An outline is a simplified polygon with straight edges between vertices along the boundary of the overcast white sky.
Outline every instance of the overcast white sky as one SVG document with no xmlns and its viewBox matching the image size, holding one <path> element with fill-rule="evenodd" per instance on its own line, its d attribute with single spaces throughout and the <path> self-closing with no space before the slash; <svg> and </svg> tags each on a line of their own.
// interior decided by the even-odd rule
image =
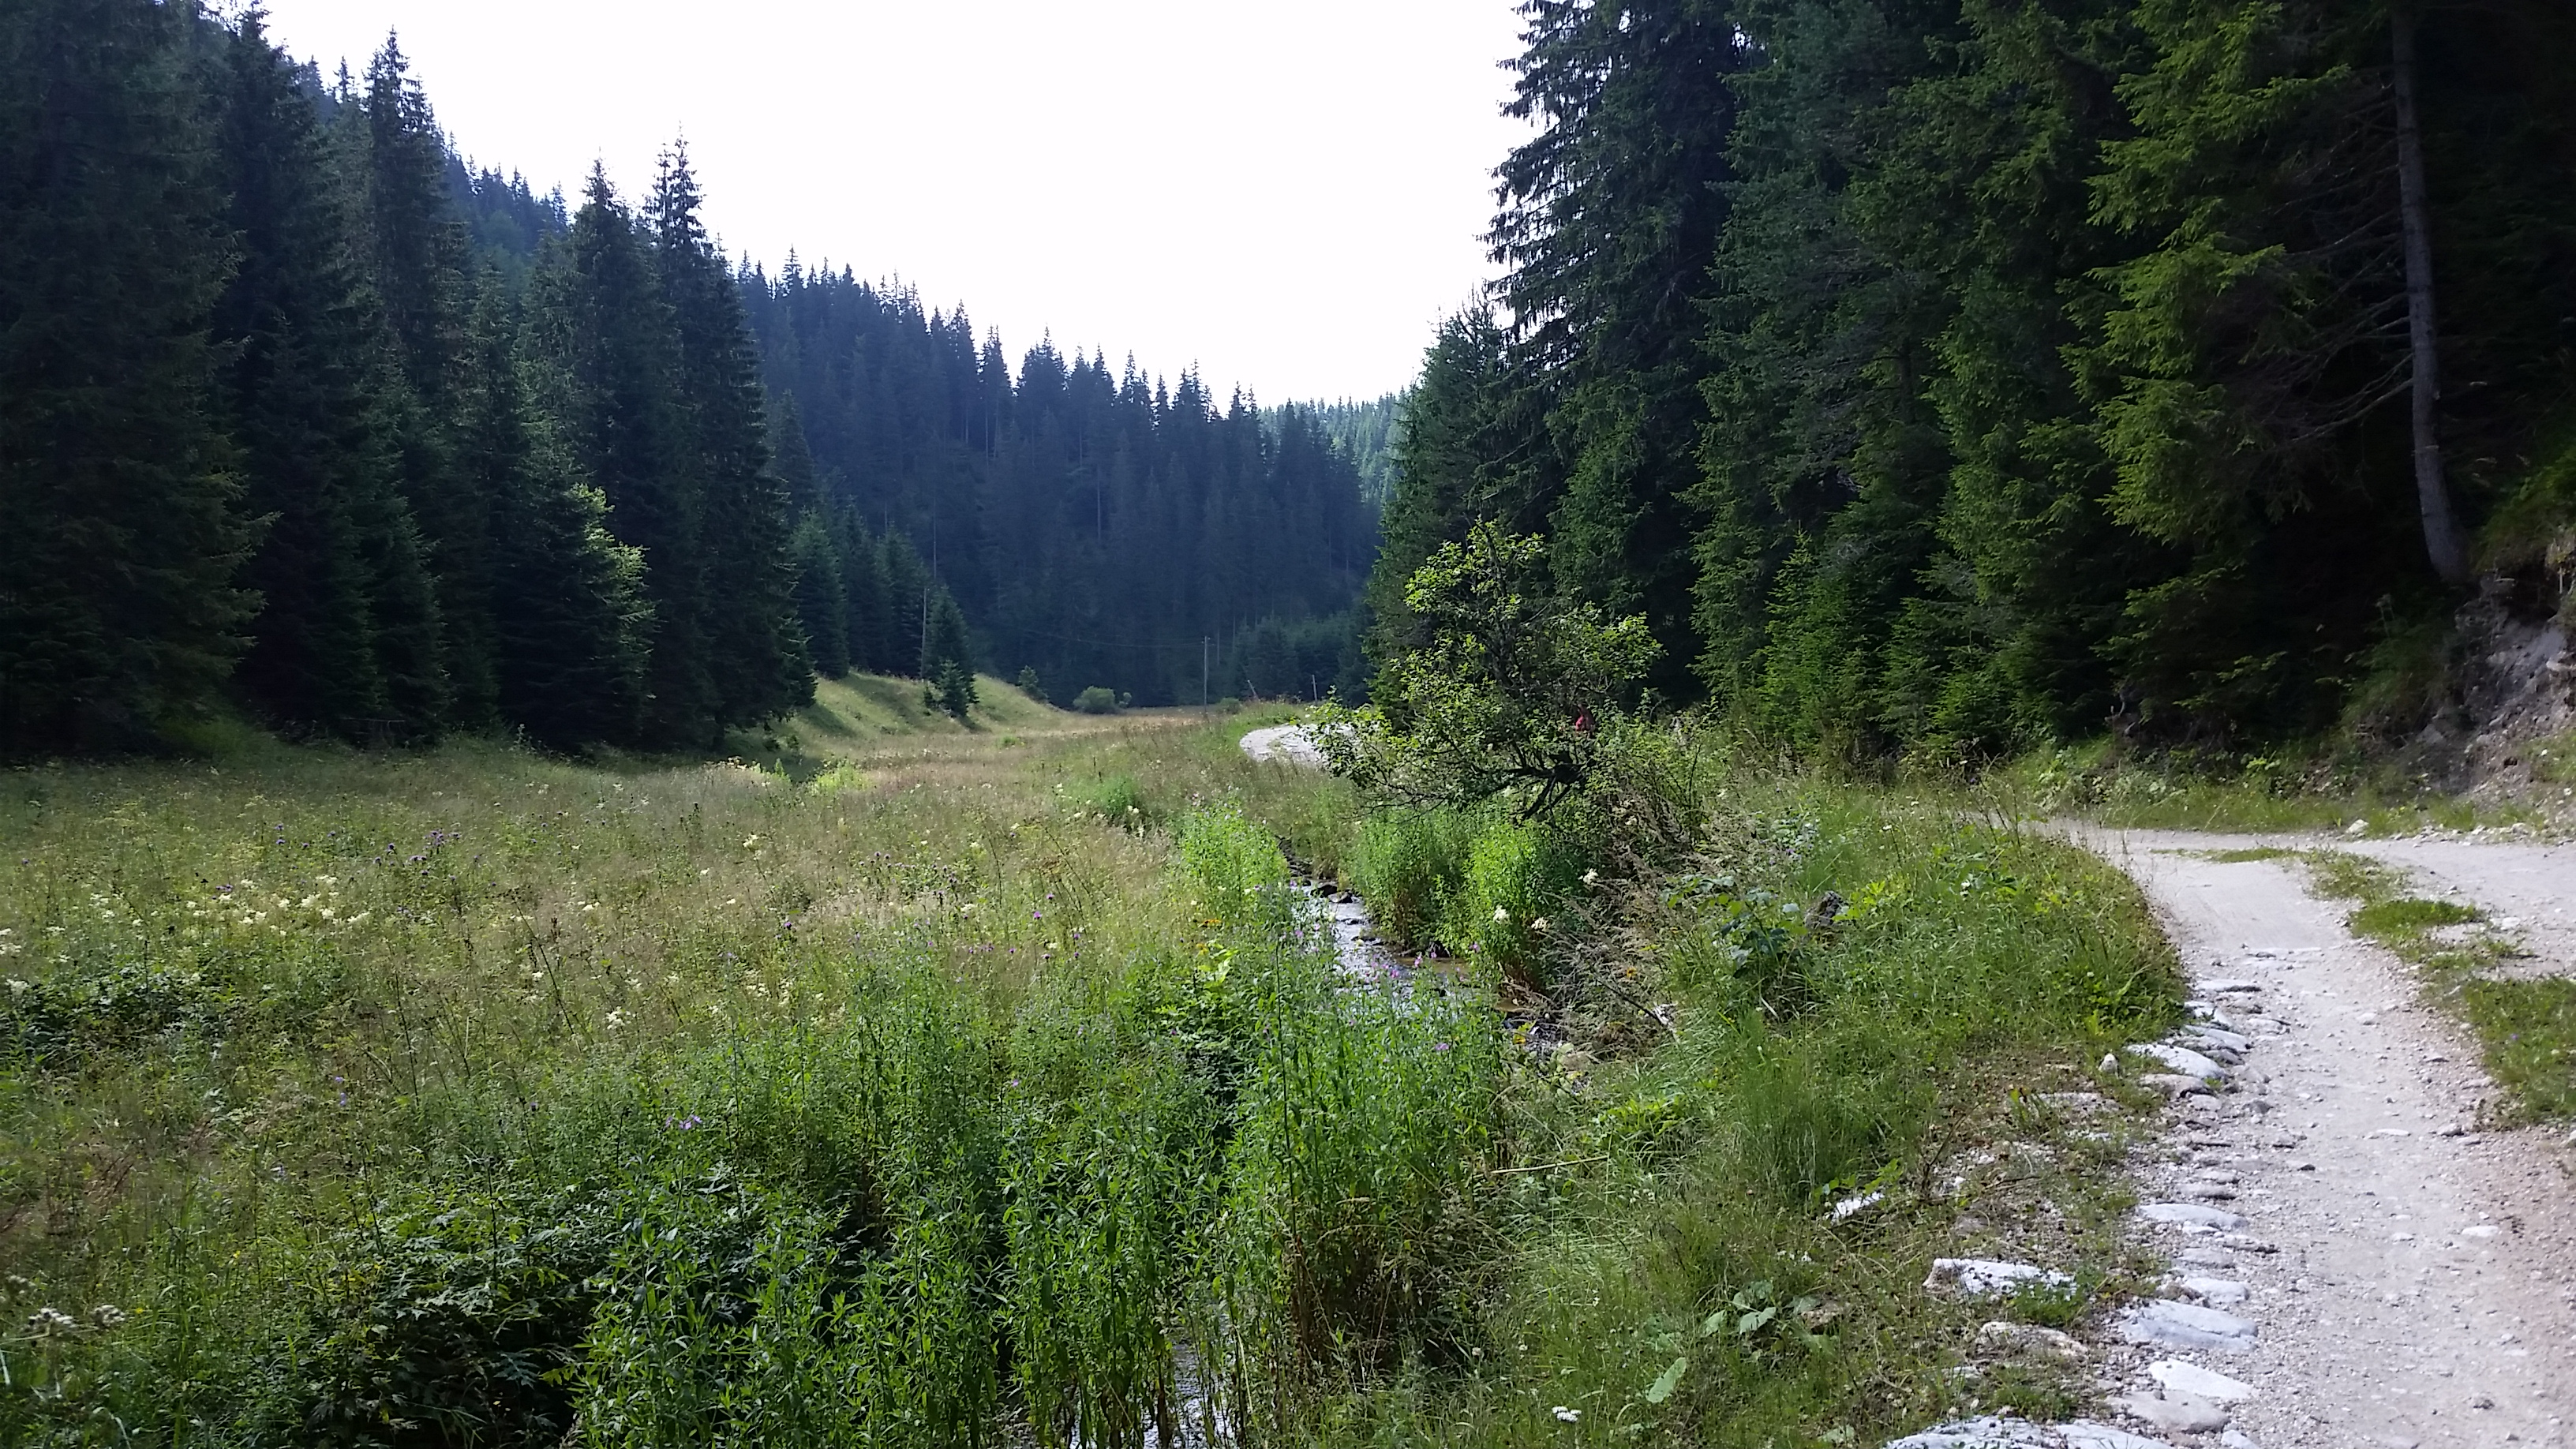
<svg viewBox="0 0 2576 1449">
<path fill-rule="evenodd" d="M 1512 0 L 912 0 L 269 0 L 271 37 L 300 57 L 359 68 L 392 28 L 456 142 L 474 159 L 573 195 L 595 159 L 630 198 L 649 184 L 657 150 L 684 133 L 724 243 L 775 267 L 791 247 L 873 278 L 902 277 L 937 308 L 963 301 L 979 329 L 998 325 L 1014 362 L 1044 328 L 1065 348 L 1098 346 L 1172 378 L 1193 362 L 1217 390 L 1248 384 L 1266 401 L 1376 395 L 1409 382 L 1436 322 L 1492 274 L 1478 239 L 1492 212 L 1490 170 L 1525 131 L 1497 114 L 1511 81 L 1497 64 L 1517 51 Z"/>
</svg>

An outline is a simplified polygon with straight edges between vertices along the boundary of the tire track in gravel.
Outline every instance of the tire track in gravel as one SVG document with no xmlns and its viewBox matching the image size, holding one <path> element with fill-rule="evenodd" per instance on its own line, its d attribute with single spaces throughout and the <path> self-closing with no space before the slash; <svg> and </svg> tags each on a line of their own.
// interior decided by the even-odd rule
<svg viewBox="0 0 2576 1449">
<path fill-rule="evenodd" d="M 2072 836 L 2139 880 L 2194 978 L 2198 1014 L 2246 1043 L 2225 1091 L 2183 1096 L 2156 1159 L 2142 1170 L 2142 1200 L 2232 1211 L 2248 1221 L 2233 1234 L 2207 1225 L 2144 1224 L 2177 1267 L 2165 1296 L 2212 1306 L 2242 1290 L 2223 1310 L 2256 1325 L 2252 1343 L 2231 1349 L 2139 1344 L 2111 1352 L 2106 1385 L 2157 1434 L 2176 1443 L 2321 1449 L 2576 1446 L 2576 1196 L 2563 1129 L 2478 1130 L 2478 1106 L 2496 1093 L 2464 1028 L 2420 1000 L 2411 968 L 2345 930 L 2341 907 L 2310 897 L 2295 861 L 2215 861 L 2212 853 L 2268 845 L 2348 848 L 2431 874 L 2442 887 L 2491 910 L 2538 920 L 2576 907 L 2576 852 L 2449 841 L 2329 842 L 2078 828 Z M 2576 932 L 2545 931 L 2543 969 L 2569 970 Z M 2231 1387 L 2174 1369 L 2176 1363 L 2213 1371 L 2253 1391 L 2230 1402 Z"/>
</svg>

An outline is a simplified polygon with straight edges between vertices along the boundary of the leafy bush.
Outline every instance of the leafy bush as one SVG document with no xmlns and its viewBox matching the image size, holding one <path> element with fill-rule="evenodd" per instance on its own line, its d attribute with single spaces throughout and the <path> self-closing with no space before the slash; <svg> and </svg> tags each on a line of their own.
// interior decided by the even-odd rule
<svg viewBox="0 0 2576 1449">
<path fill-rule="evenodd" d="M 1463 881 L 1476 830 L 1472 818 L 1456 810 L 1393 810 L 1371 815 L 1359 824 L 1344 866 L 1351 885 L 1369 903 L 1376 928 L 1390 941 L 1405 948 L 1427 947 L 1436 941 Z"/>
<path fill-rule="evenodd" d="M 1116 714 L 1122 708 L 1119 696 L 1109 688 L 1093 686 L 1084 689 L 1075 697 L 1073 708 L 1079 712 L 1096 715 Z"/>
<path fill-rule="evenodd" d="M 1340 998 L 1340 1009 L 1286 1020 L 1266 1042 L 1228 1162 L 1221 1273 L 1229 1312 L 1257 1354 L 1241 1396 L 1246 1404 L 1278 1405 L 1280 1383 L 1300 1383 L 1315 1369 L 1387 1367 L 1418 1353 L 1455 1362 L 1471 1333 L 1478 1280 L 1493 1250 L 1484 1202 L 1503 1129 L 1496 1110 L 1504 1048 L 1499 1021 L 1480 1001 L 1361 991 Z"/>
<path fill-rule="evenodd" d="M 1531 986 L 1543 985 L 1542 959 L 1552 935 L 1563 935 L 1565 924 L 1559 907 L 1575 885 L 1583 865 L 1566 840 L 1543 827 L 1504 818 L 1491 820 L 1472 842 L 1463 873 L 1446 914 L 1444 938 L 1453 948 L 1476 951 L 1513 978 Z"/>
<path fill-rule="evenodd" d="M 1405 599 L 1431 633 L 1428 644 L 1389 661 L 1372 693 L 1377 702 L 1356 711 L 1328 704 L 1315 711 L 1314 736 L 1333 770 L 1376 797 L 1410 806 L 1475 807 L 1509 794 L 1524 818 L 1540 817 L 1587 788 L 1600 754 L 1604 728 L 1658 652 L 1642 616 L 1607 621 L 1593 606 L 1558 597 L 1547 578 L 1545 540 L 1511 535 L 1491 520 L 1475 524 L 1464 542 L 1445 545 L 1411 577 Z"/>
</svg>

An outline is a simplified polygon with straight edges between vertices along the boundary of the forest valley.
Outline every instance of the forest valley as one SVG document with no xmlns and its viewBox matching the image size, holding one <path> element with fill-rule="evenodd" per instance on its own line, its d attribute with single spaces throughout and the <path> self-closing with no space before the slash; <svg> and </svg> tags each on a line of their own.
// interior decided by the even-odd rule
<svg viewBox="0 0 2576 1449">
<path fill-rule="evenodd" d="M 8 0 L 0 12 L 0 1444 L 426 1449 L 1461 1445 L 1853 1449 L 1971 1413 L 2020 1429 L 2096 1411 L 2107 1389 L 2081 1344 L 2167 1280 L 2130 1211 L 2174 1083 L 2128 1060 L 2210 1010 L 2135 883 L 2039 820 L 2383 833 L 2534 817 L 2343 765 L 2455 722 L 2487 629 L 2563 648 L 2576 525 L 2576 7 L 2535 0 L 1529 0 L 1491 245 L 1504 280 L 1440 328 L 1401 398 L 1278 406 L 1042 341 L 1013 362 L 964 315 L 832 264 L 728 258 L 680 147 L 632 194 L 594 170 L 575 204 L 460 159 L 396 45 L 329 79 L 196 0 Z M 2576 1114 L 2576 992 L 2562 976 L 2471 980 L 2519 947 L 2347 857 L 2345 896 L 2471 994 L 2494 1131 Z M 1958 1253 L 2054 1265 L 1984 1301 L 1919 1286 Z M 2533 778 L 2576 795 L 2576 735 L 2532 747 Z M 1250 758 L 1252 727 L 1293 732 L 1323 770 Z"/>
<path fill-rule="evenodd" d="M 515 733 L 544 746 L 700 747 L 809 703 L 814 679 L 859 670 L 957 682 L 996 667 L 1065 698 L 1094 686 L 1149 704 L 1251 692 L 1302 697 L 1363 687 L 1349 610 L 1374 553 L 1376 509 L 1332 424 L 1373 414 L 1219 402 L 1195 375 L 1170 386 L 1041 344 L 1012 369 L 966 318 L 792 259 L 778 278 L 727 262 L 704 229 L 699 185 L 677 146 L 633 205 L 595 170 L 574 210 L 457 158 L 396 46 L 331 84 L 269 44 L 256 11 L 224 26 L 188 5 L 45 0 L 3 18 L 0 372 L 0 752 L 126 748 L 179 740 L 212 708 L 231 708 L 296 737 L 421 744 L 448 732 Z"/>
</svg>

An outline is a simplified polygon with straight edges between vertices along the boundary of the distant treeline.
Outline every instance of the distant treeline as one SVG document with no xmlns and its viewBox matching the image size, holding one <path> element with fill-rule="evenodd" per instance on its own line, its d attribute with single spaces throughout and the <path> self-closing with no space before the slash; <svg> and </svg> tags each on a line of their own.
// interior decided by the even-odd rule
<svg viewBox="0 0 2576 1449">
<path fill-rule="evenodd" d="M 1030 669 L 1057 699 L 1098 684 L 1156 705 L 1245 692 L 1296 694 L 1362 679 L 1350 608 L 1376 554 L 1376 517 L 1353 460 L 1311 409 L 1291 406 L 1270 416 L 1240 393 L 1222 406 L 1194 374 L 1169 384 L 1040 341 L 1012 367 L 996 337 L 978 337 L 964 312 L 926 312 L 913 294 L 791 259 L 775 278 L 756 268 L 738 278 L 770 391 L 790 409 L 809 452 L 813 497 L 838 528 L 903 537 L 960 601 L 984 659 L 1009 676 Z"/>
<path fill-rule="evenodd" d="M 2566 430 L 2576 355 L 2576 7 L 2554 0 L 1529 0 L 1516 109 L 1539 133 L 1505 161 L 1492 247 L 1509 269 L 1494 314 L 1464 314 L 1444 328 L 1410 406 L 1375 601 L 1380 656 L 1409 640 L 1399 585 L 1413 564 L 1480 515 L 1548 534 L 1561 588 L 1649 620 L 1666 649 L 1657 687 L 1670 699 L 1707 699 L 1783 738 L 1854 752 L 1983 753 L 2106 728 L 2146 742 L 2215 744 L 2301 732 L 2334 721 L 2354 686 L 2463 598 L 2474 529 Z"/>
<path fill-rule="evenodd" d="M 576 207 L 460 161 L 391 43 L 360 76 L 327 80 L 270 45 L 255 11 L 227 23 L 182 0 L 30 0 L 0 10 L 0 753 L 144 745 L 225 703 L 293 734 L 381 742 L 511 730 L 552 745 L 702 746 L 810 700 L 814 670 L 1035 666 L 1051 686 L 1113 685 L 1148 700 L 1196 697 L 1203 637 L 1239 677 L 1258 639 L 1349 632 L 1347 611 L 1374 547 L 1374 522 L 1350 465 L 1306 419 L 1264 430 L 1247 402 L 1220 415 L 1194 378 L 1168 393 L 1037 348 L 1016 385 L 964 327 L 841 277 L 742 273 L 707 236 L 697 183 L 676 147 L 648 192 L 629 202 L 595 172 Z"/>
</svg>

